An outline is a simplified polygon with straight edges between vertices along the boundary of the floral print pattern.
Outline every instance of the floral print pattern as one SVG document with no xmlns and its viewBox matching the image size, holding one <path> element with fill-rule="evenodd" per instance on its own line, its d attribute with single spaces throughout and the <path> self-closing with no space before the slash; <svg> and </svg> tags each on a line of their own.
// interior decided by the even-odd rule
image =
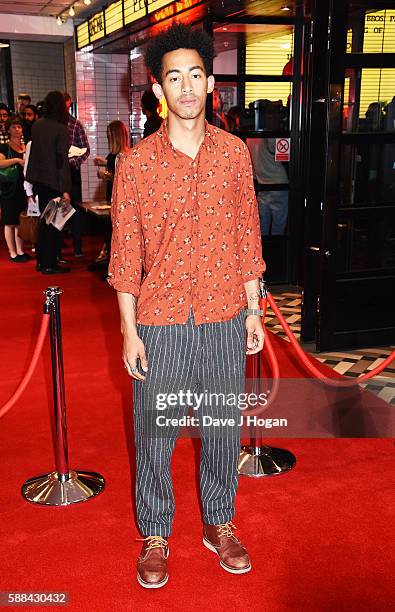
<svg viewBox="0 0 395 612">
<path fill-rule="evenodd" d="M 159 130 L 139 143 L 119 159 L 114 183 L 112 209 L 113 231 L 108 281 L 117 291 L 131 293 L 137 297 L 137 322 L 146 325 L 186 323 L 192 306 L 195 324 L 230 320 L 246 305 L 245 282 L 260 277 L 266 267 L 262 258 L 259 219 L 253 184 L 251 161 L 246 145 L 238 138 L 207 123 L 204 140 L 195 159 L 175 149 L 168 138 L 165 121 Z"/>
</svg>

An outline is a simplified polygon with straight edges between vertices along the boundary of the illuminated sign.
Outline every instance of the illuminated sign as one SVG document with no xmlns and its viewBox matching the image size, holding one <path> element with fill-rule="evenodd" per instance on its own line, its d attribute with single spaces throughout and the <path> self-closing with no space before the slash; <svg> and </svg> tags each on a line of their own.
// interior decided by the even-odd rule
<svg viewBox="0 0 395 612">
<path fill-rule="evenodd" d="M 77 49 L 79 50 L 128 24 L 145 17 L 150 13 L 150 20 L 154 23 L 173 17 L 179 13 L 191 8 L 202 0 L 177 0 L 173 3 L 168 0 L 117 0 L 114 3 L 110 4 L 103 10 L 97 13 L 81 24 L 76 27 Z"/>
<path fill-rule="evenodd" d="M 172 17 L 176 15 L 182 11 L 192 7 L 193 5 L 193 0 L 177 0 L 168 6 L 164 8 L 158 10 L 153 14 L 153 18 L 155 22 Z"/>
<path fill-rule="evenodd" d="M 391 53 L 395 51 L 395 10 L 382 10 L 372 13 L 367 13 L 365 17 L 364 43 L 363 48 L 363 53 Z"/>
<path fill-rule="evenodd" d="M 147 5 L 147 9 L 148 13 L 151 13 L 164 7 L 170 4 L 172 4 L 172 2 L 168 0 L 148 0 Z"/>
<path fill-rule="evenodd" d="M 88 22 L 84 22 L 76 28 L 77 36 L 77 45 L 78 49 L 79 49 L 88 45 L 89 45 L 89 39 Z"/>
<path fill-rule="evenodd" d="M 90 41 L 92 42 L 104 37 L 105 33 L 105 28 L 104 15 L 102 10 L 96 14 L 88 20 Z"/>
<path fill-rule="evenodd" d="M 105 9 L 105 29 L 107 35 L 119 29 L 123 26 L 123 21 L 122 0 L 119 0 Z"/>
<path fill-rule="evenodd" d="M 374 12 L 370 11 L 365 14 L 363 45 L 362 53 L 395 53 L 395 10 L 381 10 Z M 350 28 L 347 33 L 347 53 L 352 53 L 352 31 Z M 360 51 L 356 40 L 354 46 L 354 51 Z"/>
<path fill-rule="evenodd" d="M 124 0 L 124 19 L 125 25 L 135 21 L 145 16 L 146 14 L 146 9 L 144 0 Z"/>
</svg>

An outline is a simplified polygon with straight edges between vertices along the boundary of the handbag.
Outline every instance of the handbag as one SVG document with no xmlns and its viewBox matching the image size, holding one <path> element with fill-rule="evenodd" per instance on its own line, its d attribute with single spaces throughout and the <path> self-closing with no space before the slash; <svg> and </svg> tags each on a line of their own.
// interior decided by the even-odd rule
<svg viewBox="0 0 395 612">
<path fill-rule="evenodd" d="M 19 221 L 19 225 L 18 234 L 21 239 L 32 244 L 36 244 L 38 239 L 39 226 L 40 222 L 40 218 L 38 217 L 27 216 L 27 212 L 25 211 L 20 214 Z"/>
<path fill-rule="evenodd" d="M 18 163 L 13 165 L 6 168 L 0 169 L 0 196 L 5 199 L 12 198 L 16 191 L 19 174 Z M 12 158 L 10 147 L 8 147 L 7 160 Z"/>
</svg>

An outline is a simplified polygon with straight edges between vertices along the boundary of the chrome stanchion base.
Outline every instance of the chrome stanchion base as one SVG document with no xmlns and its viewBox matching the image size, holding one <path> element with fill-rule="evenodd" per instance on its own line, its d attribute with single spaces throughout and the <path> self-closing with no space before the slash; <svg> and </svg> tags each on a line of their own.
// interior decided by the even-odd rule
<svg viewBox="0 0 395 612">
<path fill-rule="evenodd" d="M 21 491 L 23 497 L 30 502 L 43 505 L 58 506 L 63 506 L 85 501 L 99 494 L 103 491 L 105 484 L 104 478 L 99 474 L 95 472 L 70 471 L 68 479 L 63 481 L 58 478 L 57 471 L 28 479 L 23 485 Z"/>
<path fill-rule="evenodd" d="M 280 475 L 292 469 L 296 462 L 296 458 L 292 452 L 284 449 L 266 446 L 257 447 L 249 446 L 242 446 L 240 456 L 238 467 L 238 473 L 241 475 L 255 477 Z"/>
</svg>

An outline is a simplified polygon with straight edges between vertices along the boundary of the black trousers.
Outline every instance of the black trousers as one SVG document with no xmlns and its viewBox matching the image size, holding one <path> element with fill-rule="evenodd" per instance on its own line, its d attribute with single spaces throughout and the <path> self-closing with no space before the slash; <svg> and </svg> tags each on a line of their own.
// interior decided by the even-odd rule
<svg viewBox="0 0 395 612">
<path fill-rule="evenodd" d="M 45 221 L 41 221 L 39 228 L 38 241 L 36 247 L 37 264 L 42 268 L 53 268 L 57 266 L 57 258 L 60 252 L 61 232 L 52 226 L 51 224 L 47 225 Z M 56 197 L 60 197 L 62 194 L 48 186 L 37 183 L 35 183 L 33 187 L 35 193 L 39 199 L 40 212 L 42 213 L 50 200 Z"/>
</svg>

